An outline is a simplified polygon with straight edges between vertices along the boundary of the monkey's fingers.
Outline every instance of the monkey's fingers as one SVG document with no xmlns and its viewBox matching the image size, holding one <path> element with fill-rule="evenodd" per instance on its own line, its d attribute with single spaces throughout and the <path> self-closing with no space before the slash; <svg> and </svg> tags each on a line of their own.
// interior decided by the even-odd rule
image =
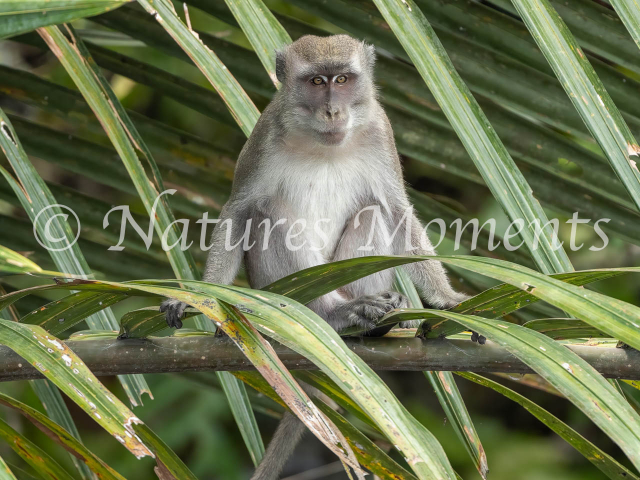
<svg viewBox="0 0 640 480">
<path fill-rule="evenodd" d="M 167 323 L 170 328 L 174 328 L 179 329 L 183 326 L 181 319 L 187 306 L 185 303 L 170 299 L 162 303 L 160 307 L 160 312 L 165 313 L 165 318 Z"/>
</svg>

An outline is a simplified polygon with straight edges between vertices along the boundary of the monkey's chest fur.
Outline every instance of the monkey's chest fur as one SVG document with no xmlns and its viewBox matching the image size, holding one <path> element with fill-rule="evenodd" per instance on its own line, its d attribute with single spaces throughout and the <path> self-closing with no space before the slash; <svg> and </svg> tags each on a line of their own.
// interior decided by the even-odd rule
<svg viewBox="0 0 640 480">
<path fill-rule="evenodd" d="M 288 247 L 311 249 L 318 252 L 326 262 L 331 260 L 345 228 L 361 208 L 378 202 L 377 198 L 382 194 L 381 189 L 377 187 L 380 173 L 367 167 L 366 151 L 356 156 L 349 149 L 343 152 L 334 150 L 325 156 L 316 154 L 297 155 L 293 154 L 269 159 L 264 174 L 260 176 L 263 190 L 260 210 L 270 221 L 272 225 L 279 221 L 285 220 L 281 227 L 289 237 Z M 282 241 L 282 237 L 273 237 L 275 241 Z"/>
</svg>

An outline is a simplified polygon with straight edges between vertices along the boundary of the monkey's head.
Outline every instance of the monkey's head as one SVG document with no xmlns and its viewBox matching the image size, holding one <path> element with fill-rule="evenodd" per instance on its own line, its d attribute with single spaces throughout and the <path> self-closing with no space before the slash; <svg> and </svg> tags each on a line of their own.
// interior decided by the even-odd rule
<svg viewBox="0 0 640 480">
<path fill-rule="evenodd" d="M 341 145 L 357 129 L 368 123 L 371 111 L 371 102 L 375 101 L 376 96 L 373 81 L 373 69 L 375 58 L 374 47 L 354 39 L 347 35 L 338 35 L 323 37 L 308 35 L 301 38 L 276 54 L 276 75 L 282 86 L 279 94 L 284 106 L 285 117 L 283 120 L 286 128 L 300 134 L 309 135 L 322 145 Z"/>
</svg>

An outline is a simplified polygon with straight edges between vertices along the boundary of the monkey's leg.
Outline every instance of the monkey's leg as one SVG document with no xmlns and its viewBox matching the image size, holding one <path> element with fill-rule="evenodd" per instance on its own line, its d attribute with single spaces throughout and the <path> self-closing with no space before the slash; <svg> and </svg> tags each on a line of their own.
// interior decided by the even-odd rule
<svg viewBox="0 0 640 480">
<path fill-rule="evenodd" d="M 381 336 L 388 332 L 393 326 L 375 328 L 376 324 L 385 314 L 394 309 L 406 307 L 408 303 L 407 299 L 402 294 L 391 291 L 394 279 L 394 273 L 391 268 L 365 277 L 343 287 L 339 289 L 352 300 L 336 309 L 330 317 L 330 323 L 338 330 L 354 325 L 364 326 L 370 330 L 364 335 L 373 336 Z M 388 224 L 369 210 L 361 212 L 358 217 L 359 225 L 357 227 L 352 219 L 346 226 L 332 259 L 334 261 L 365 256 L 394 254 L 394 245 L 387 243 L 388 233 Z"/>
<path fill-rule="evenodd" d="M 278 218 L 278 213 L 266 214 L 258 211 L 252 213 L 251 238 L 251 248 L 245 253 L 245 266 L 251 288 L 259 289 L 284 277 L 304 269 L 326 263 L 321 253 L 310 248 L 306 231 L 295 232 L 295 241 L 287 238 L 293 221 L 286 220 L 278 225 L 279 220 L 271 220 L 271 217 Z M 330 312 L 347 301 L 340 293 L 333 291 L 311 302 L 308 307 L 326 320 Z"/>
</svg>

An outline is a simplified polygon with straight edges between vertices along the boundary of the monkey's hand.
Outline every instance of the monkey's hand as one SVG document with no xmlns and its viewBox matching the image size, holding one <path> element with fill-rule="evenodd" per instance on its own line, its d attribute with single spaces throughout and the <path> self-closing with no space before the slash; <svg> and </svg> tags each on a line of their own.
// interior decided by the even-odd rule
<svg viewBox="0 0 640 480">
<path fill-rule="evenodd" d="M 388 326 L 376 328 L 378 323 L 382 317 L 393 309 L 408 307 L 408 299 L 400 293 L 390 291 L 378 294 L 363 296 L 355 299 L 340 306 L 334 311 L 332 316 L 335 321 L 330 323 L 339 329 L 354 326 L 364 327 L 368 332 L 364 335 L 373 336 L 381 336 L 388 332 L 392 326 Z"/>
<path fill-rule="evenodd" d="M 182 318 L 184 314 L 185 310 L 189 306 L 185 303 L 177 300 L 172 299 L 168 299 L 163 302 L 160 306 L 160 312 L 166 313 L 165 314 L 166 321 L 169 327 L 177 328 L 178 329 L 182 328 Z"/>
</svg>

